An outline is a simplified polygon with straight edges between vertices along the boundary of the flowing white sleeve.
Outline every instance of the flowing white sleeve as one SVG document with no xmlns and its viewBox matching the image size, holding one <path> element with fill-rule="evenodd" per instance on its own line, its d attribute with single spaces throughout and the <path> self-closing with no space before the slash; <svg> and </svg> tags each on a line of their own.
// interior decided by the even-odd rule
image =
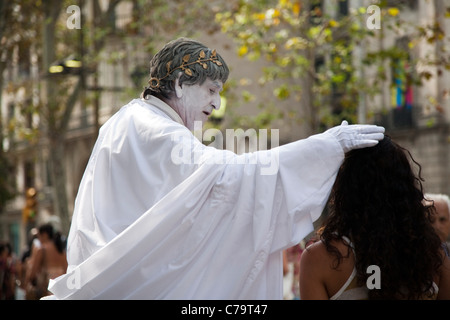
<svg viewBox="0 0 450 320">
<path fill-rule="evenodd" d="M 323 133 L 279 147 L 279 176 L 282 189 L 280 196 L 284 197 L 283 208 L 280 209 L 276 222 L 276 227 L 272 248 L 273 252 L 297 244 L 313 230 L 313 222 L 319 218 L 327 202 L 338 171 L 344 157 L 344 153 L 338 141 L 331 135 Z"/>
</svg>

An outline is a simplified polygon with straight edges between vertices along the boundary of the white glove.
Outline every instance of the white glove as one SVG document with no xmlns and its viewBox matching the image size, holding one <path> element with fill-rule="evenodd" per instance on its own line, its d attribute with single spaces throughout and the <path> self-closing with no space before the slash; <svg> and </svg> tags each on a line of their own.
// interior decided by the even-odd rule
<svg viewBox="0 0 450 320">
<path fill-rule="evenodd" d="M 325 132 L 330 134 L 334 136 L 338 141 L 343 149 L 345 153 L 353 149 L 358 149 L 362 148 L 375 146 L 378 142 L 384 138 L 385 128 L 380 126 L 372 125 L 348 125 L 348 123 L 345 119 L 340 126 L 336 126 L 329 129 Z"/>
</svg>

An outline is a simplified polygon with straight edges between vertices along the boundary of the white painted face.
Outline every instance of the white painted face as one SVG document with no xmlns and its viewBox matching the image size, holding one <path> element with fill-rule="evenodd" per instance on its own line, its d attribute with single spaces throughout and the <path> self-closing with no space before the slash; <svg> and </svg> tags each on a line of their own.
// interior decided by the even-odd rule
<svg viewBox="0 0 450 320">
<path fill-rule="evenodd" d="M 188 85 L 186 84 L 179 85 L 177 78 L 175 85 L 175 91 L 178 99 L 173 107 L 181 117 L 185 125 L 188 129 L 193 130 L 195 121 L 200 121 L 204 124 L 214 109 L 219 109 L 221 101 L 220 97 L 220 93 L 223 87 L 223 83 L 219 80 L 214 80 L 206 79 L 203 84 Z"/>
</svg>

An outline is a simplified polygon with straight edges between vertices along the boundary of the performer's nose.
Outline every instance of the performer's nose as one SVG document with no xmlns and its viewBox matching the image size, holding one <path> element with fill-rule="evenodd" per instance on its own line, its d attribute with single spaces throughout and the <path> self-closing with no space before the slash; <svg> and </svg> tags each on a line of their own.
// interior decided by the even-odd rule
<svg viewBox="0 0 450 320">
<path fill-rule="evenodd" d="M 214 100 L 216 101 L 213 101 L 212 105 L 213 109 L 219 110 L 220 108 L 221 102 L 220 95 L 219 97 Z"/>
</svg>

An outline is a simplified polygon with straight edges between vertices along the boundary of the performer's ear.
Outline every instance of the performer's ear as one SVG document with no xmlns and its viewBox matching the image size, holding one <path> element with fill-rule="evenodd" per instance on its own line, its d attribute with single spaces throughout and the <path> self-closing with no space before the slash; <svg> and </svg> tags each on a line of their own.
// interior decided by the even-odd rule
<svg viewBox="0 0 450 320">
<path fill-rule="evenodd" d="M 175 80 L 175 91 L 177 98 L 181 98 L 183 94 L 182 84 L 180 84 L 179 80 L 182 74 L 181 72 L 180 72 Z"/>
</svg>

